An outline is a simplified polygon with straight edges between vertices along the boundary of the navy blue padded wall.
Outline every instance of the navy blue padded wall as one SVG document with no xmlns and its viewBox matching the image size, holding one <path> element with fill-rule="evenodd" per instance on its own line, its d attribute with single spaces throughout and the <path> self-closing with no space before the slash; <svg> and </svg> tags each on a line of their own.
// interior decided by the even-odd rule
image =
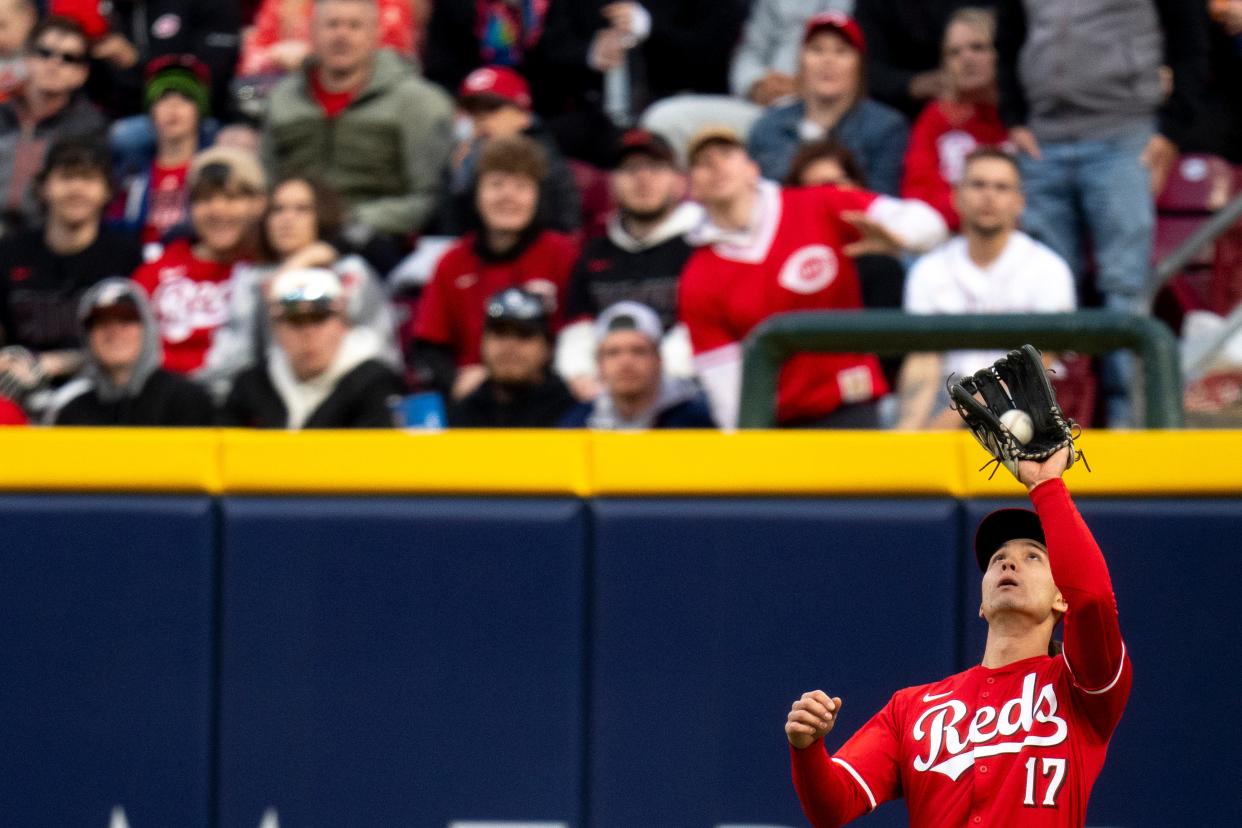
<svg viewBox="0 0 1242 828">
<path fill-rule="evenodd" d="M 1242 500 L 1093 500 L 1081 499 L 1078 506 L 1108 560 L 1117 598 L 1122 631 L 1134 665 L 1134 683 L 1128 707 L 1110 745 L 1109 758 L 1094 790 L 1087 824 L 1115 826 L 1242 825 L 1242 801 L 1235 794 L 1242 772 L 1237 746 L 1242 740 L 1242 725 L 1237 714 L 1236 679 L 1242 659 L 1242 642 L 1234 622 L 1242 531 Z M 969 502 L 966 525 L 970 532 L 985 513 L 999 506 L 1029 503 Z M 979 586 L 976 569 L 962 586 L 968 605 L 978 610 Z M 981 623 L 973 626 L 967 653 L 982 653 L 984 629 Z"/>
<path fill-rule="evenodd" d="M 221 824 L 256 826 L 265 808 L 276 807 L 282 826 L 357 825 L 445 826 L 453 819 L 560 820 L 577 823 L 581 806 L 582 666 L 586 539 L 585 506 L 574 500 L 500 499 L 303 499 L 259 498 L 224 500 Z"/>
<path fill-rule="evenodd" d="M 40 495 L 0 497 L 0 654 L 0 820 L 6 825 L 38 826 L 107 825 L 114 806 L 122 806 L 132 826 L 206 826 L 209 820 L 214 521 L 211 501 L 204 497 L 112 497 Z"/>
<path fill-rule="evenodd" d="M 624 500 L 595 501 L 597 556 L 594 591 L 589 824 L 598 828 L 661 825 L 708 828 L 721 823 L 805 824 L 790 781 L 783 725 L 790 704 L 804 691 L 820 687 L 844 699 L 840 733 L 829 738 L 832 747 L 867 720 L 898 688 L 947 675 L 953 667 L 957 630 L 959 507 L 953 500 Z M 867 821 L 876 828 L 906 824 L 902 804 L 885 805 Z"/>
</svg>

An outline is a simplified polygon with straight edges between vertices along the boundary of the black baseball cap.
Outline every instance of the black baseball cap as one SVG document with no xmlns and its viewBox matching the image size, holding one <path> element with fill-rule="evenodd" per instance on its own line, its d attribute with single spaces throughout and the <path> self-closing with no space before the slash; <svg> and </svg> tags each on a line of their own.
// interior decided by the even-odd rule
<svg viewBox="0 0 1242 828">
<path fill-rule="evenodd" d="M 991 512 L 980 523 L 977 529 L 974 542 L 974 549 L 977 562 L 981 571 L 985 571 L 992 556 L 1001 546 L 1010 541 L 1018 539 L 1029 539 L 1046 546 L 1045 536 L 1038 515 L 1031 510 L 1020 508 L 1005 508 Z"/>
<path fill-rule="evenodd" d="M 676 166 L 676 156 L 669 142 L 659 134 L 649 130 L 635 128 L 627 131 L 621 135 L 614 150 L 614 168 L 620 166 L 631 154 L 643 154 L 655 160 Z"/>
<path fill-rule="evenodd" d="M 484 330 L 515 330 L 546 335 L 550 334 L 550 321 L 547 307 L 544 301 L 538 294 L 519 288 L 507 288 L 493 295 L 485 305 Z"/>
</svg>

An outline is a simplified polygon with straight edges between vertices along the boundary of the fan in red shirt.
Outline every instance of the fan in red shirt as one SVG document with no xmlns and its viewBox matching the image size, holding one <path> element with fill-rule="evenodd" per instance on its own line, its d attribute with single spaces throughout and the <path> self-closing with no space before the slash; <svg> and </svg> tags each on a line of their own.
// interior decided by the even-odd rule
<svg viewBox="0 0 1242 828">
<path fill-rule="evenodd" d="M 688 237 L 697 248 L 684 268 L 679 289 L 679 312 L 691 335 L 697 371 L 707 390 L 716 421 L 727 429 L 737 425 L 741 378 L 741 342 L 756 325 L 781 312 L 861 308 L 861 294 L 852 255 L 901 248 L 925 250 L 944 239 L 946 226 L 937 213 L 922 202 L 897 200 L 863 190 L 828 187 L 784 189 L 759 177 L 759 171 L 736 133 L 726 128 L 710 128 L 696 135 L 689 147 L 691 194 L 706 210 L 708 220 Z M 878 421 L 875 402 L 889 390 L 878 362 L 871 354 L 806 354 L 796 355 L 784 365 L 779 388 L 778 421 L 784 426 L 875 427 Z"/>
<path fill-rule="evenodd" d="M 974 552 L 983 574 L 980 616 L 988 622 L 988 637 L 981 665 L 942 680 L 900 691 L 830 758 L 822 741 L 838 719 L 842 701 L 816 689 L 795 702 L 784 726 L 791 749 L 793 781 L 807 817 L 816 828 L 842 825 L 892 799 L 904 795 L 912 827 L 1019 826 L 1026 828 L 1067 828 L 1084 826 L 1089 797 L 1131 690 L 1132 670 L 1120 632 L 1108 566 L 1061 479 L 1070 459 L 1065 447 L 1044 462 L 1019 462 L 1017 473 L 1037 510 L 1005 509 L 989 514 L 977 529 Z M 1064 618 L 1064 648 L 1051 641 L 1054 627 Z"/>
<path fill-rule="evenodd" d="M 172 241 L 158 259 L 139 268 L 133 278 L 150 294 L 164 349 L 164 369 L 185 375 L 200 369 L 216 330 L 227 320 L 233 265 L 253 252 L 257 225 L 265 205 L 266 181 L 255 156 L 235 148 L 215 147 L 196 155 L 189 172 L 190 218 L 196 239 Z"/>
<path fill-rule="evenodd" d="M 542 229 L 536 219 L 540 184 L 548 170 L 542 148 L 524 135 L 490 139 L 480 154 L 476 179 L 476 202 L 483 228 L 466 235 L 444 254 L 421 298 L 414 330 L 416 374 L 420 385 L 450 392 L 453 399 L 465 398 L 486 378 L 480 355 L 486 300 L 506 288 L 517 287 L 543 297 L 552 313 L 554 329 L 563 324 L 562 311 L 569 274 L 577 257 L 578 246 L 571 236 Z"/>
<path fill-rule="evenodd" d="M 1008 132 L 1000 118 L 997 108 L 996 52 L 994 46 L 995 14 L 987 9 L 969 8 L 959 10 L 950 19 L 946 27 L 943 44 L 943 67 L 949 88 L 947 97 L 929 103 L 915 122 L 906 153 L 901 193 L 903 197 L 922 199 L 939 211 L 955 232 L 961 223 L 952 203 L 952 188 L 961 178 L 967 156 L 981 146 L 1001 147 L 1008 143 Z"/>
</svg>

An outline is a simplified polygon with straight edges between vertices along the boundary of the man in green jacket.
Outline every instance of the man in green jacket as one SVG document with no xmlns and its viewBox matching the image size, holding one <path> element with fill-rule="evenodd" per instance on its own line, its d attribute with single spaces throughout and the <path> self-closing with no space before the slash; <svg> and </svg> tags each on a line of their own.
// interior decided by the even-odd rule
<svg viewBox="0 0 1242 828">
<path fill-rule="evenodd" d="M 437 208 L 443 171 L 451 148 L 453 104 L 447 95 L 417 74 L 394 53 L 380 48 L 377 0 L 315 0 L 312 21 L 312 53 L 303 69 L 284 79 L 271 94 L 263 139 L 265 162 L 275 179 L 290 175 L 314 176 L 340 195 L 348 210 L 347 239 L 360 247 L 380 237 L 402 240 L 420 229 Z"/>
</svg>

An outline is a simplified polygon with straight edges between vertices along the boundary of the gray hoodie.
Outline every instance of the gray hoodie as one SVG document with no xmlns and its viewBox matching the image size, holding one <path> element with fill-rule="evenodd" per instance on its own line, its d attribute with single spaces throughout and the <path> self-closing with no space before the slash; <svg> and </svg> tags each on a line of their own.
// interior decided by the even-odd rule
<svg viewBox="0 0 1242 828">
<path fill-rule="evenodd" d="M 138 361 L 125 387 L 118 387 L 101 367 L 89 349 L 85 351 L 86 362 L 79 377 L 67 386 L 76 385 L 76 395 L 93 389 L 102 402 L 112 402 L 127 397 L 133 397 L 139 394 L 152 374 L 162 366 L 163 358 L 160 333 L 145 292 L 139 285 L 127 278 L 113 277 L 101 281 L 86 292 L 80 300 L 77 315 L 80 335 L 83 342 L 88 341 L 85 321 L 102 294 L 125 295 L 136 305 L 142 320 L 143 330 L 142 348 Z"/>
</svg>

